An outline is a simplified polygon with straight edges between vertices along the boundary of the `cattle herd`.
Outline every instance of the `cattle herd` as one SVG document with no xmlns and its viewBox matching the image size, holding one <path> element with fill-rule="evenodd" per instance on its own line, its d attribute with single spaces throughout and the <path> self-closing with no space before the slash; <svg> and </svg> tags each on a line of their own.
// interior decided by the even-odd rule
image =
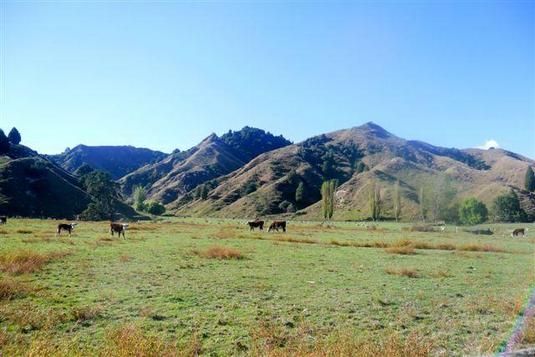
<svg viewBox="0 0 535 357">
<path fill-rule="evenodd" d="M 273 221 L 269 227 L 267 232 L 275 231 L 279 231 L 280 228 L 283 232 L 286 232 L 286 221 Z M 263 231 L 264 223 L 266 223 L 262 220 L 256 219 L 257 220 L 247 222 L 248 226 L 252 232 L 255 228 L 257 228 L 262 231 Z"/>
<path fill-rule="evenodd" d="M 112 236 L 116 233 L 119 237 L 123 236 L 126 240 L 125 233 L 129 225 L 124 223 L 120 223 L 110 222 L 110 233 Z M 72 232 L 77 225 L 77 223 L 59 223 L 57 227 L 56 235 L 61 235 L 61 232 L 66 232 L 70 236 Z M 274 220 L 268 227 L 268 232 L 274 231 L 279 232 L 279 229 L 286 233 L 287 221 Z M 262 232 L 264 229 L 265 221 L 256 218 L 254 221 L 248 221 L 247 224 L 250 231 L 254 231 L 257 227 Z M 524 237 L 528 231 L 528 228 L 517 228 L 512 231 L 511 237 Z M 0 225 L 7 224 L 7 216 L 0 216 Z"/>
</svg>

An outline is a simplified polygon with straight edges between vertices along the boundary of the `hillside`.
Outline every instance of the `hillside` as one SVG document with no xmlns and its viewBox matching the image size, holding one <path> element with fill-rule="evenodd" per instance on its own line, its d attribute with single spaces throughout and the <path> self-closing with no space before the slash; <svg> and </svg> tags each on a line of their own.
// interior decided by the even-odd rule
<svg viewBox="0 0 535 357">
<path fill-rule="evenodd" d="M 92 198 L 81 188 L 78 178 L 69 173 L 59 166 L 26 146 L 12 144 L 8 153 L 0 157 L 0 215 L 46 218 L 61 218 L 72 219 L 86 209 Z M 119 201 L 115 202 L 118 217 L 129 218 L 137 217 L 137 213 L 129 206 Z"/>
<path fill-rule="evenodd" d="M 193 190 L 198 186 L 211 180 L 220 177 L 240 168 L 252 159 L 260 154 L 292 144 L 281 136 L 275 136 L 260 129 L 245 127 L 239 131 L 231 131 L 219 137 L 215 134 L 210 135 L 199 144 L 189 150 L 182 152 L 172 153 L 162 160 L 158 162 L 141 168 L 121 179 L 120 181 L 124 195 L 130 195 L 136 186 L 146 187 L 149 198 L 168 204 L 184 199 L 184 195 Z"/>
<path fill-rule="evenodd" d="M 232 217 L 253 217 L 261 215 L 289 213 L 300 209 L 299 214 L 309 218 L 319 218 L 320 187 L 324 179 L 337 179 L 339 183 L 336 193 L 337 207 L 335 219 L 361 219 L 369 216 L 368 201 L 369 194 L 374 184 L 380 187 L 385 204 L 384 215 L 391 216 L 391 198 L 395 183 L 399 179 L 405 220 L 418 217 L 419 190 L 423 187 L 427 200 L 447 183 L 458 200 L 468 196 L 475 196 L 489 205 L 496 196 L 512 188 L 520 195 L 525 209 L 529 210 L 535 208 L 535 200 L 521 190 L 526 166 L 535 164 L 533 160 L 499 149 L 489 150 L 440 148 L 426 143 L 399 138 L 372 122 L 361 126 L 317 136 L 296 144 L 263 154 L 225 177 L 219 178 L 205 200 L 199 199 L 182 200 L 176 207 L 178 214 L 209 215 Z M 297 202 L 295 192 L 301 182 L 305 192 L 304 200 Z"/>
<path fill-rule="evenodd" d="M 111 175 L 113 179 L 118 179 L 136 170 L 141 167 L 154 162 L 160 160 L 166 156 L 164 153 L 143 148 L 138 148 L 131 146 L 94 146 L 78 145 L 72 149 L 68 149 L 61 154 L 47 156 L 53 161 L 69 172 L 73 173 L 81 166 L 86 164 L 96 169 L 107 172 Z"/>
</svg>

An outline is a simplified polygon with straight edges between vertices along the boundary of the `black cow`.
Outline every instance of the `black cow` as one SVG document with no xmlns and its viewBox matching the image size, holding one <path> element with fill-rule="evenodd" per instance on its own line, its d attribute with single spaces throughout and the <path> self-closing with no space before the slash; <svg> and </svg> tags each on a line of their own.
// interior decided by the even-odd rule
<svg viewBox="0 0 535 357">
<path fill-rule="evenodd" d="M 514 229 L 511 235 L 512 237 L 516 237 L 522 235 L 522 237 L 524 237 L 527 230 L 528 229 L 522 228 L 516 228 L 518 229 Z"/>
<path fill-rule="evenodd" d="M 7 216 L 0 216 L 0 224 L 6 224 L 7 222 Z"/>
<path fill-rule="evenodd" d="M 273 221 L 269 227 L 268 232 L 270 232 L 273 230 L 277 231 L 278 233 L 279 229 L 282 229 L 284 233 L 285 232 L 286 232 L 286 221 Z"/>
<path fill-rule="evenodd" d="M 260 220 L 256 220 L 254 221 L 250 221 L 247 223 L 249 226 L 251 231 L 252 231 L 256 228 L 259 228 L 259 230 L 263 230 L 264 222 L 265 221 Z"/>
<path fill-rule="evenodd" d="M 110 225 L 110 232 L 113 237 L 114 233 L 118 233 L 119 237 L 121 236 L 122 233 L 124 240 L 125 238 L 125 232 L 128 226 L 128 224 L 119 223 L 115 223 L 111 222 Z"/>
<path fill-rule="evenodd" d="M 61 235 L 61 231 L 64 231 L 68 232 L 69 236 L 71 236 L 71 234 L 77 224 L 78 223 L 69 223 L 71 224 L 59 223 L 57 227 L 57 235 Z"/>
</svg>

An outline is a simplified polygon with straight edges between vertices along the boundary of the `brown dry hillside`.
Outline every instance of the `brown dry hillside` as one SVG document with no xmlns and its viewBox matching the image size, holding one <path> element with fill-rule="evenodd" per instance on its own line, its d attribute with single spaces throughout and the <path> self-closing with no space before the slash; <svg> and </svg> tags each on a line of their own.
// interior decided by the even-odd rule
<svg viewBox="0 0 535 357">
<path fill-rule="evenodd" d="M 276 136 L 259 129 L 246 127 L 236 132 L 230 132 L 220 137 L 214 134 L 209 136 L 196 146 L 184 152 L 175 152 L 158 162 L 150 165 L 145 166 L 119 180 L 124 194 L 130 195 L 136 186 L 146 187 L 149 198 L 168 204 L 181 199 L 199 185 L 227 174 L 241 167 L 253 158 L 262 153 L 288 145 L 290 142 L 280 136 Z"/>
<path fill-rule="evenodd" d="M 374 184 L 380 188 L 384 202 L 383 216 L 391 216 L 393 187 L 399 179 L 403 208 L 403 218 L 413 218 L 419 214 L 418 206 L 420 189 L 424 187 L 424 198 L 433 207 L 433 194 L 445 188 L 455 196 L 452 201 L 458 201 L 464 197 L 475 196 L 489 205 L 496 196 L 512 188 L 520 195 L 524 208 L 528 210 L 535 206 L 535 200 L 521 190 L 527 165 L 535 165 L 533 160 L 499 149 L 488 150 L 441 148 L 421 142 L 402 139 L 388 132 L 376 124 L 368 123 L 362 126 L 321 135 L 259 156 L 244 166 L 214 182 L 214 187 L 209 193 L 207 199 L 194 198 L 180 200 L 174 204 L 178 214 L 209 215 L 232 217 L 252 217 L 260 215 L 290 213 L 298 209 L 304 217 L 319 218 L 320 187 L 324 179 L 337 179 L 339 183 L 336 193 L 337 207 L 335 218 L 342 219 L 368 218 L 368 196 Z M 304 189 L 303 200 L 297 202 L 295 192 L 300 183 Z"/>
</svg>

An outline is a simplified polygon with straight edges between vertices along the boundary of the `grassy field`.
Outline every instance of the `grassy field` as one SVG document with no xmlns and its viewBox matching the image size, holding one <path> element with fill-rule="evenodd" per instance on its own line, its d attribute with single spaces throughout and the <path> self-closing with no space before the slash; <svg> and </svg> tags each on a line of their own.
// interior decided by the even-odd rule
<svg viewBox="0 0 535 357">
<path fill-rule="evenodd" d="M 354 355 L 356 350 L 362 355 L 383 354 L 405 356 L 482 354 L 496 352 L 506 342 L 535 282 L 535 238 L 512 239 L 507 233 L 513 226 L 495 225 L 493 236 L 474 235 L 449 228 L 444 232 L 411 232 L 408 225 L 389 223 L 380 224 L 371 229 L 352 223 L 336 223 L 326 227 L 314 222 L 289 222 L 287 233 L 248 232 L 244 221 L 194 219 L 170 219 L 161 221 L 130 224 L 125 240 L 109 236 L 107 222 L 80 223 L 72 236 L 55 237 L 56 221 L 36 220 L 12 220 L 0 228 L 0 350 L 6 355 L 139 355 L 289 355 Z"/>
</svg>

